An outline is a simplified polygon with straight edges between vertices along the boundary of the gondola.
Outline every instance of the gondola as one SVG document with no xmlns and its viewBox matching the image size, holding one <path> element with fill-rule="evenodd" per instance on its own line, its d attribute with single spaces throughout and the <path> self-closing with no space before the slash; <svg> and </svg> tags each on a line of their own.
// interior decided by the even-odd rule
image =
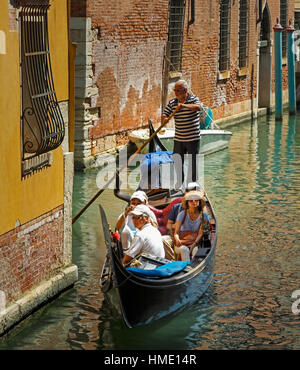
<svg viewBox="0 0 300 370">
<path fill-rule="evenodd" d="M 232 132 L 227 130 L 220 129 L 217 124 L 212 122 L 212 112 L 210 108 L 208 108 L 208 114 L 207 118 L 211 125 L 210 129 L 200 129 L 200 154 L 206 155 L 211 154 L 229 147 L 228 146 L 232 136 Z M 134 143 L 137 148 L 140 148 L 151 135 L 151 130 L 153 128 L 151 121 L 147 123 L 149 128 L 134 130 L 129 134 L 129 138 L 132 143 Z M 157 135 L 160 141 L 167 150 L 172 150 L 174 139 L 175 132 L 174 128 L 165 128 Z M 141 153 L 145 154 L 151 151 L 150 147 L 146 145 Z"/>
<path fill-rule="evenodd" d="M 132 328 L 140 325 L 144 325 L 167 316 L 198 300 L 212 283 L 217 241 L 217 224 L 215 214 L 211 203 L 205 193 L 206 206 L 210 219 L 210 231 L 204 235 L 201 246 L 189 264 L 170 276 L 159 278 L 138 275 L 124 267 L 121 262 L 123 253 L 120 241 L 112 237 L 104 210 L 100 204 L 100 211 L 107 252 L 100 279 L 101 289 L 110 307 L 122 317 L 127 327 Z M 173 192 L 168 189 L 157 189 L 148 192 L 149 203 L 152 210 L 161 217 L 166 215 L 172 204 L 180 201 L 184 194 L 180 191 Z M 135 259 L 146 268 L 161 267 L 167 267 L 171 261 L 143 253 Z M 120 193 L 118 175 L 114 192 L 115 196 L 127 202 L 131 199 L 129 194 Z M 163 146 L 156 135 L 149 147 L 153 150 L 162 150 Z"/>
</svg>

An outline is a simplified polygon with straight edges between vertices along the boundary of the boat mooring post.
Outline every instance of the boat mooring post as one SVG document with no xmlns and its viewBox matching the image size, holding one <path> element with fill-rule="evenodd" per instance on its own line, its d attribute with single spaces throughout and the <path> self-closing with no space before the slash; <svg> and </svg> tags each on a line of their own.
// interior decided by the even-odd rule
<svg viewBox="0 0 300 370">
<path fill-rule="evenodd" d="M 283 27 L 280 25 L 278 17 L 277 19 L 277 23 L 273 28 L 274 32 L 275 48 L 275 119 L 277 120 L 281 120 L 282 118 L 283 113 L 282 98 L 282 35 Z"/>
<path fill-rule="evenodd" d="M 289 111 L 290 115 L 292 115 L 296 114 L 296 94 L 295 73 L 295 53 L 294 36 L 294 32 L 295 30 L 291 23 L 290 19 L 289 24 L 289 25 L 286 29 L 287 36 L 288 54 L 288 79 L 289 101 Z"/>
</svg>

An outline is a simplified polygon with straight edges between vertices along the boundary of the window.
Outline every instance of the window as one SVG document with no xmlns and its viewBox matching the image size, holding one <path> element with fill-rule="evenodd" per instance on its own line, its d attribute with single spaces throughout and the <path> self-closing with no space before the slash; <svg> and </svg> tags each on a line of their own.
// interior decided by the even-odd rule
<svg viewBox="0 0 300 370">
<path fill-rule="evenodd" d="M 185 0 L 171 0 L 169 4 L 169 15 L 168 34 L 168 38 L 170 50 L 170 71 L 181 71 L 182 48 L 183 34 L 184 27 L 185 7 Z"/>
<path fill-rule="evenodd" d="M 248 36 L 249 32 L 248 27 L 248 21 L 249 17 L 248 10 L 248 0 L 240 0 L 239 3 L 239 68 L 245 68 L 247 67 L 248 59 Z"/>
<path fill-rule="evenodd" d="M 230 0 L 220 0 L 220 19 L 219 42 L 219 71 L 222 72 L 226 71 L 230 69 L 230 11 L 231 7 Z"/>
<path fill-rule="evenodd" d="M 283 28 L 282 37 L 282 57 L 286 57 L 287 55 L 287 36 L 285 30 L 288 25 L 288 1 L 286 0 L 280 0 L 280 23 Z"/>
<path fill-rule="evenodd" d="M 21 122 L 22 142 L 22 161 L 39 156 L 56 148 L 62 143 L 65 133 L 63 117 L 58 104 L 53 82 L 50 58 L 48 34 L 47 12 L 49 7 L 49 0 L 20 0 L 20 36 L 21 44 L 20 48 L 21 58 L 21 104 L 22 118 Z M 35 160 L 37 168 L 45 165 L 45 154 L 40 161 Z"/>
<path fill-rule="evenodd" d="M 266 41 L 270 39 L 270 19 L 268 11 L 267 5 L 266 5 L 264 10 L 261 24 L 260 33 L 260 41 Z"/>
</svg>

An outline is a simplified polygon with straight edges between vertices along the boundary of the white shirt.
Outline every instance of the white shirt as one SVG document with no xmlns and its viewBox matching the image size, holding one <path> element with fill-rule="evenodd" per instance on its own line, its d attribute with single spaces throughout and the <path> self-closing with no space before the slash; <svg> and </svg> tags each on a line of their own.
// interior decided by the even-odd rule
<svg viewBox="0 0 300 370">
<path fill-rule="evenodd" d="M 127 255 L 133 258 L 137 256 L 139 253 L 146 252 L 155 256 L 165 258 L 165 253 L 161 235 L 158 229 L 154 227 L 149 223 L 145 224 L 140 231 L 139 230 L 134 238 L 130 247 L 126 252 Z"/>
</svg>

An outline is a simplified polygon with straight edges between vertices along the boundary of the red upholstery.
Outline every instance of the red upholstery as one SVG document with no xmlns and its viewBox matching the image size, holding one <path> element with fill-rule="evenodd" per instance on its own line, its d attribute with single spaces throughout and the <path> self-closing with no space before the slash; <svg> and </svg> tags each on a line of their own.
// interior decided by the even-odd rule
<svg viewBox="0 0 300 370">
<path fill-rule="evenodd" d="M 167 235 L 168 233 L 166 226 L 168 218 L 168 215 L 173 205 L 174 205 L 181 202 L 182 198 L 180 197 L 181 198 L 177 198 L 171 202 L 168 206 L 163 209 L 156 209 L 156 208 L 149 205 L 149 207 L 153 212 L 155 215 L 157 219 L 158 224 L 158 228 L 162 235 Z"/>
</svg>

